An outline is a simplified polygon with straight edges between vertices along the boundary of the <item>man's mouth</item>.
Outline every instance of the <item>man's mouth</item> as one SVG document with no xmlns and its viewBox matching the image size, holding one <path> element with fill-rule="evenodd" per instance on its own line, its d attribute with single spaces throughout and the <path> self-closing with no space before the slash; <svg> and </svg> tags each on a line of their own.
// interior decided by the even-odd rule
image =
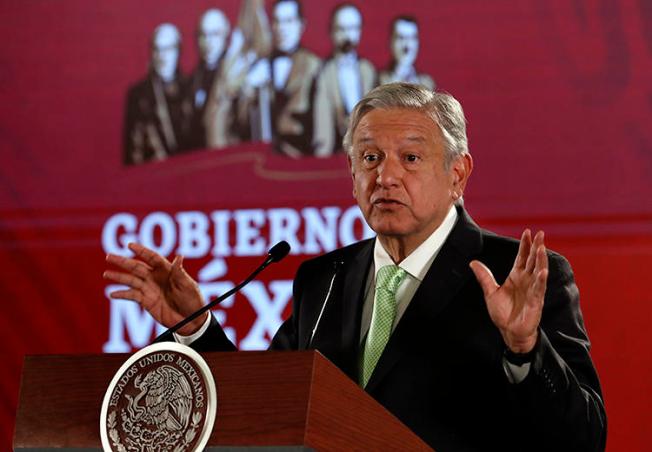
<svg viewBox="0 0 652 452">
<path fill-rule="evenodd" d="M 356 48 L 356 44 L 351 41 L 352 40 L 346 39 L 340 45 L 340 51 L 344 53 L 348 53 Z"/>
<path fill-rule="evenodd" d="M 372 201 L 372 204 L 377 207 L 382 208 L 391 208 L 401 206 L 403 205 L 403 203 L 395 199 L 389 198 L 379 198 Z"/>
</svg>

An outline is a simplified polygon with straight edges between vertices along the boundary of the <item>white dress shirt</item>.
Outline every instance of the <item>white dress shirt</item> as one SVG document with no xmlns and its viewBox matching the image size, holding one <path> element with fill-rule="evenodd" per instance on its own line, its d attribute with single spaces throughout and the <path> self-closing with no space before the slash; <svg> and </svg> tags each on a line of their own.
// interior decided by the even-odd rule
<svg viewBox="0 0 652 452">
<path fill-rule="evenodd" d="M 454 226 L 458 215 L 453 205 L 440 226 L 422 243 L 414 251 L 397 265 L 408 273 L 399 286 L 396 293 L 397 311 L 392 329 L 392 333 L 402 316 L 441 248 Z M 360 339 L 363 344 L 370 327 L 374 301 L 376 276 L 381 267 L 395 264 L 378 239 L 376 239 L 374 249 L 374 264 L 370 271 L 365 291 Z"/>
<path fill-rule="evenodd" d="M 277 91 L 281 91 L 285 87 L 292 68 L 292 59 L 288 56 L 279 56 L 275 58 L 274 57 L 272 66 L 273 70 L 273 77 L 274 87 Z"/>
<path fill-rule="evenodd" d="M 347 113 L 350 113 L 362 96 L 362 85 L 357 54 L 354 52 L 337 55 L 338 81 L 341 96 Z"/>
</svg>

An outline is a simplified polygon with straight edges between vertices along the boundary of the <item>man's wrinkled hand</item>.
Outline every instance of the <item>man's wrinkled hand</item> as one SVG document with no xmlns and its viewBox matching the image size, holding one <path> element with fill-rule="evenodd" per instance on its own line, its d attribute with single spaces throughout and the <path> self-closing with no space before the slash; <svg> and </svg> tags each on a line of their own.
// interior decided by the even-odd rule
<svg viewBox="0 0 652 452">
<path fill-rule="evenodd" d="M 107 262 L 124 271 L 106 270 L 102 276 L 106 279 L 128 286 L 128 289 L 115 291 L 110 294 L 111 298 L 125 299 L 134 301 L 138 303 L 151 314 L 153 318 L 166 327 L 171 327 L 195 311 L 203 306 L 203 300 L 197 284 L 188 274 L 182 266 L 183 257 L 178 256 L 171 262 L 153 251 L 137 243 L 129 243 L 129 249 L 135 254 L 135 258 L 131 258 L 110 254 L 106 258 Z M 205 319 L 202 317 L 180 329 L 179 333 L 185 335 L 191 334 L 200 328 Z"/>
<path fill-rule="evenodd" d="M 544 233 L 540 230 L 532 240 L 530 229 L 526 229 L 522 235 L 517 256 L 513 266 L 506 280 L 502 285 L 498 285 L 491 271 L 482 263 L 478 261 L 473 261 L 469 264 L 482 289 L 489 314 L 493 322 L 499 330 L 507 346 L 513 353 L 526 353 L 531 351 L 536 344 L 543 307 L 548 273 L 548 260 L 544 240 Z"/>
</svg>

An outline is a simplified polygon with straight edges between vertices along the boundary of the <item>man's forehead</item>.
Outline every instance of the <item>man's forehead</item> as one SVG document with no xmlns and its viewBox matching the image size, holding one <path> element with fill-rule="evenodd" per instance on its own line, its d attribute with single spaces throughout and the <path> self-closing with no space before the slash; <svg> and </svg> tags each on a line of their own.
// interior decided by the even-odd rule
<svg viewBox="0 0 652 452">
<path fill-rule="evenodd" d="M 417 25 L 413 22 L 408 21 L 404 20 L 399 20 L 395 23 L 394 30 L 395 34 L 402 36 L 410 37 L 418 35 L 418 29 Z"/>
<path fill-rule="evenodd" d="M 411 121 L 409 120 L 427 123 L 431 126 L 436 127 L 438 126 L 432 115 L 424 109 L 400 106 L 392 106 L 388 107 L 378 107 L 369 109 L 359 118 L 358 127 L 364 123 L 375 122 L 382 120 L 394 122 Z"/>
<path fill-rule="evenodd" d="M 216 11 L 210 11 L 203 16 L 200 23 L 201 32 L 208 33 L 225 30 L 228 26 L 226 17 L 222 14 Z"/>
<path fill-rule="evenodd" d="M 399 134 L 402 141 L 408 144 L 412 143 L 419 144 L 423 144 L 428 142 L 427 133 L 423 133 L 412 131 L 410 131 L 403 134 Z M 354 143 L 359 145 L 372 144 L 376 142 L 377 138 L 373 131 L 364 131 L 355 139 Z M 429 133 L 432 134 L 432 131 Z"/>
<path fill-rule="evenodd" d="M 363 144 L 375 141 L 377 137 L 384 135 L 391 130 L 395 136 L 409 142 L 426 142 L 434 137 L 437 141 L 441 134 L 439 127 L 432 116 L 425 111 L 407 108 L 394 107 L 385 109 L 381 108 L 372 109 L 361 118 L 356 127 L 353 134 L 353 144 Z"/>
<path fill-rule="evenodd" d="M 281 1 L 275 5 L 273 14 L 276 19 L 285 19 L 298 17 L 298 7 L 297 3 L 289 1 Z"/>
<path fill-rule="evenodd" d="M 163 48 L 175 46 L 178 44 L 178 34 L 172 30 L 166 28 L 159 31 L 155 36 L 153 41 L 154 47 L 159 48 Z"/>
<path fill-rule="evenodd" d="M 358 10 L 350 5 L 339 10 L 336 14 L 335 21 L 336 25 L 345 26 L 355 25 L 359 25 L 361 21 L 361 16 Z"/>
</svg>

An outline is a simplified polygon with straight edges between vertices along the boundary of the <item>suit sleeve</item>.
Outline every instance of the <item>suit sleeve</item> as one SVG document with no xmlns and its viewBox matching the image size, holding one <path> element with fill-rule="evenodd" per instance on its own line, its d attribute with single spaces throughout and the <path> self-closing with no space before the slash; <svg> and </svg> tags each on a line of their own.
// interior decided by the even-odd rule
<svg viewBox="0 0 652 452">
<path fill-rule="evenodd" d="M 189 345 L 198 352 L 219 351 L 237 351 L 237 347 L 228 339 L 223 330 L 215 318 L 211 314 L 211 320 L 208 329 L 196 340 Z M 298 341 L 298 332 L 299 304 L 293 301 L 293 309 L 292 314 L 281 326 L 275 335 L 269 348 L 271 350 L 296 350 L 299 348 Z M 298 300 L 300 296 L 303 278 L 303 271 L 304 265 L 301 265 L 294 280 L 293 291 L 293 296 L 294 300 Z"/>
<path fill-rule="evenodd" d="M 550 273 L 540 330 L 540 337 L 530 371 L 524 381 L 513 386 L 515 398 L 523 408 L 522 412 L 531 417 L 530 421 L 540 433 L 539 439 L 549 441 L 552 448 L 579 451 L 604 451 L 606 440 L 606 416 L 598 377 L 589 354 L 590 344 L 585 329 L 579 305 L 579 293 L 569 264 L 562 256 L 550 254 Z"/>
<path fill-rule="evenodd" d="M 237 351 L 236 346 L 229 340 L 221 327 L 215 318 L 211 313 L 211 319 L 210 324 L 206 332 L 196 340 L 190 344 L 190 347 L 199 352 L 222 351 Z"/>
</svg>

